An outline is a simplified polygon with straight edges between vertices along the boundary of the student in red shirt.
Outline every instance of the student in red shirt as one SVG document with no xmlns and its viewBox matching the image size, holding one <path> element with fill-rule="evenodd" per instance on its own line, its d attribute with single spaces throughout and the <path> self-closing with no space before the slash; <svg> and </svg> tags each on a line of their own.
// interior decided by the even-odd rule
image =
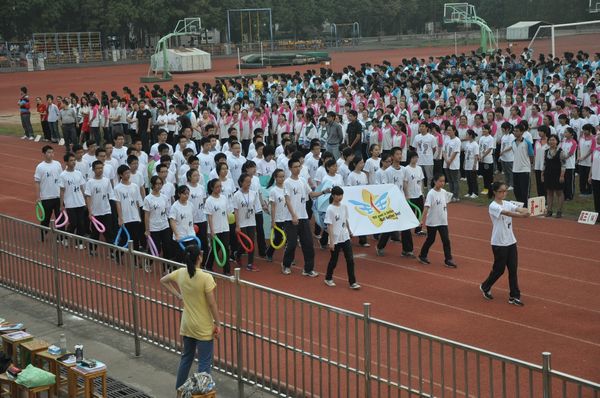
<svg viewBox="0 0 600 398">
<path fill-rule="evenodd" d="M 43 134 L 43 141 L 50 141 L 51 137 L 51 133 L 49 127 L 48 121 L 47 104 L 42 101 L 41 97 L 36 97 L 36 104 L 37 111 L 40 115 L 40 120 L 42 128 Z"/>
</svg>

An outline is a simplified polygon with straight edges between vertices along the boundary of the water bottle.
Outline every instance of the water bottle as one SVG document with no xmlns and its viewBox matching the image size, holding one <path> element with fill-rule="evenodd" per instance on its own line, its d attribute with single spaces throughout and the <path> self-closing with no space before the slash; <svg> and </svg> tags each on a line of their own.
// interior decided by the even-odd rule
<svg viewBox="0 0 600 398">
<path fill-rule="evenodd" d="M 83 361 L 83 345 L 75 345 L 75 351 L 76 363 L 79 364 Z"/>
<path fill-rule="evenodd" d="M 67 342 L 66 338 L 64 334 L 60 334 L 59 345 L 62 356 L 63 355 L 67 353 Z"/>
</svg>

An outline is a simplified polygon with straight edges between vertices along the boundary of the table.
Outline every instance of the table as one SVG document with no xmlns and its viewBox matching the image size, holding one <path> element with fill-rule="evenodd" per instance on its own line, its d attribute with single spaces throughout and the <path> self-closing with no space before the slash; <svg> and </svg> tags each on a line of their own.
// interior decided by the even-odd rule
<svg viewBox="0 0 600 398">
<path fill-rule="evenodd" d="M 82 392 L 84 398 L 94 398 L 94 385 L 93 383 L 95 379 L 100 378 L 102 386 L 102 398 L 107 398 L 106 369 L 106 368 L 96 371 L 88 373 L 81 372 L 76 366 L 73 366 L 68 369 L 69 397 L 78 397 Z M 82 389 L 78 388 L 77 382 L 79 378 L 83 378 L 84 381 Z"/>
<path fill-rule="evenodd" d="M 11 334 L 0 335 L 2 339 L 3 345 L 3 351 L 7 354 L 11 356 L 11 359 L 14 364 L 18 364 L 18 357 L 17 352 L 19 349 L 20 344 L 33 339 L 33 336 L 27 333 L 26 336 L 20 337 L 10 336 Z"/>
<path fill-rule="evenodd" d="M 33 365 L 42 369 L 46 369 L 46 364 L 48 371 L 56 376 L 56 383 L 51 389 L 51 393 L 57 396 L 59 395 L 59 391 L 62 385 L 68 385 L 68 368 L 73 366 L 76 364 L 66 364 L 58 360 L 63 354 L 53 355 L 46 350 L 37 352 L 32 359 Z M 63 377 L 61 370 L 62 368 L 67 376 Z"/>
<path fill-rule="evenodd" d="M 39 339 L 35 338 L 25 342 L 20 345 L 21 349 L 20 356 L 19 360 L 20 360 L 19 366 L 24 369 L 28 364 L 33 363 L 33 359 L 37 352 L 46 351 L 50 344 L 46 341 Z"/>
</svg>

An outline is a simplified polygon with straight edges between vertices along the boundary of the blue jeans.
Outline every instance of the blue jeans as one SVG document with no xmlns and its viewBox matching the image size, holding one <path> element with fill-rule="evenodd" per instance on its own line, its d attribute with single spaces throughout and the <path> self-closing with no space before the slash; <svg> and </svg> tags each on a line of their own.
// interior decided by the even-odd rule
<svg viewBox="0 0 600 398">
<path fill-rule="evenodd" d="M 185 383 L 189 376 L 189 372 L 197 350 L 198 362 L 198 373 L 203 372 L 210 373 L 213 355 L 213 340 L 207 341 L 201 341 L 187 336 L 183 336 L 183 351 L 177 375 L 176 388 L 178 388 Z"/>
</svg>

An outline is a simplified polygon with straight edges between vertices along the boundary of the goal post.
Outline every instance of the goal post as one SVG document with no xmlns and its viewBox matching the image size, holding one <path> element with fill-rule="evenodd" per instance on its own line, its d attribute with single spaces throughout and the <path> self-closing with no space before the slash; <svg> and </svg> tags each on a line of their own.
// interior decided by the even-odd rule
<svg viewBox="0 0 600 398">
<path fill-rule="evenodd" d="M 552 57 L 556 57 L 558 53 L 566 51 L 574 52 L 581 50 L 590 52 L 595 51 L 597 44 L 600 40 L 600 20 L 594 20 L 592 21 L 587 21 L 539 26 L 529 43 L 528 48 L 535 53 L 548 55 L 552 53 Z"/>
<path fill-rule="evenodd" d="M 271 50 L 273 50 L 273 33 L 272 12 L 272 8 L 246 8 L 242 9 L 227 9 L 227 42 L 230 44 L 245 44 L 260 43 L 267 40 L 270 41 Z"/>
</svg>

